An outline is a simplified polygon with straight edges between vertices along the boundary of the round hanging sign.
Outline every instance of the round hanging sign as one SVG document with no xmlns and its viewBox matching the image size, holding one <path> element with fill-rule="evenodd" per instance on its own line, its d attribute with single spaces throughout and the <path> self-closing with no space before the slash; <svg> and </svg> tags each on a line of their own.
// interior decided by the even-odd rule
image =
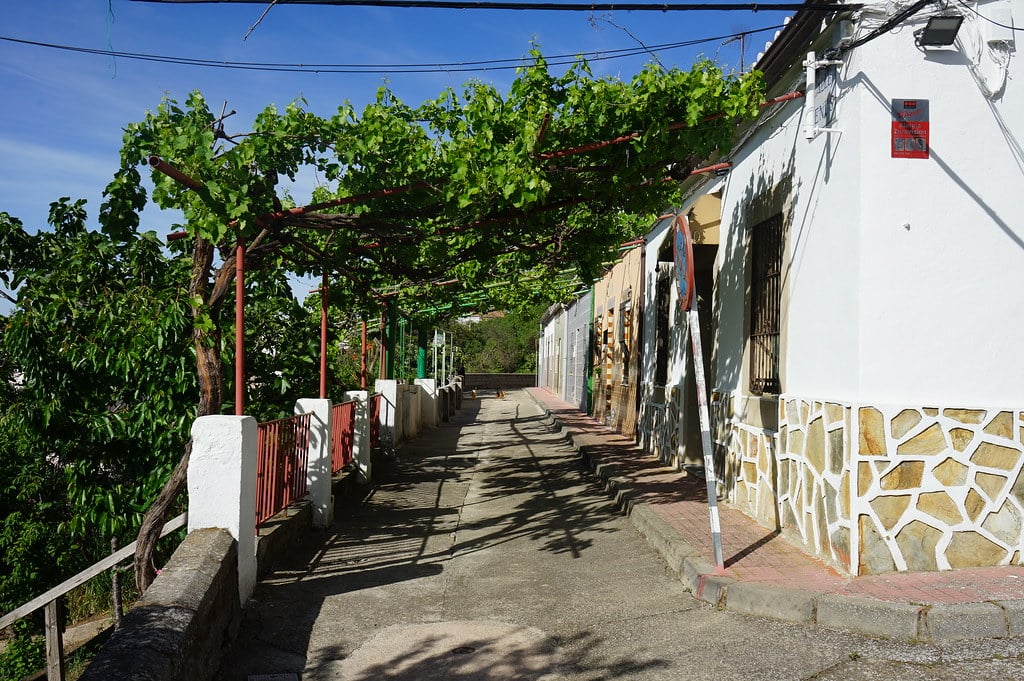
<svg viewBox="0 0 1024 681">
<path fill-rule="evenodd" d="M 686 216 L 681 214 L 676 216 L 674 223 L 673 248 L 677 287 L 680 305 L 683 310 L 689 310 L 693 298 L 694 280 L 692 241 Z"/>
</svg>

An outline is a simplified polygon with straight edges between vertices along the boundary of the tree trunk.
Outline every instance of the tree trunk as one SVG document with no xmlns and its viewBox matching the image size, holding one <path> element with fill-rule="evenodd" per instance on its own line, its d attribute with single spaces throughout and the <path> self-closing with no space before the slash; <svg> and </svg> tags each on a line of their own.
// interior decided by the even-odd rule
<svg viewBox="0 0 1024 681">
<path fill-rule="evenodd" d="M 176 466 L 167 482 L 144 517 L 137 539 L 137 546 L 134 558 L 134 568 L 135 578 L 140 594 L 151 584 L 156 575 L 153 554 L 162 529 L 174 504 L 186 486 L 188 464 L 192 448 L 191 438 L 186 444 L 182 458 Z M 193 325 L 193 337 L 200 394 L 197 417 L 220 413 L 222 404 L 223 376 L 219 353 L 219 330 L 216 326 L 215 311 L 199 307 L 193 307 L 194 322 L 206 313 L 214 317 L 215 327 L 211 333 Z M 214 250 L 213 245 L 205 239 L 196 238 L 193 254 L 193 264 L 189 290 L 190 298 L 198 297 L 205 301 L 207 297 Z"/>
</svg>

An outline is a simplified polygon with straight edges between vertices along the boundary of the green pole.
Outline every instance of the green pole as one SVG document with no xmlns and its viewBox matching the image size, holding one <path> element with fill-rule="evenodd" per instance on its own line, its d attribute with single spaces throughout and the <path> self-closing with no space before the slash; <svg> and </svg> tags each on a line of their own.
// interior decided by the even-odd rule
<svg viewBox="0 0 1024 681">
<path fill-rule="evenodd" d="M 398 378 L 405 380 L 407 363 L 406 362 L 406 327 L 407 323 L 405 318 L 399 318 L 399 345 L 400 349 L 399 354 L 399 366 L 398 370 L 399 374 Z"/>
<path fill-rule="evenodd" d="M 428 335 L 427 330 L 421 328 L 417 330 L 417 378 L 427 378 L 427 355 Z"/>
</svg>

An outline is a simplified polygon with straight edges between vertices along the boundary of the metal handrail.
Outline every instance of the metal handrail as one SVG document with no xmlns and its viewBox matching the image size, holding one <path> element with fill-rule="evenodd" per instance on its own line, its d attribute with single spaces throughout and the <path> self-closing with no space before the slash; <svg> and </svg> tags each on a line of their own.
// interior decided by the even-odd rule
<svg viewBox="0 0 1024 681">
<path fill-rule="evenodd" d="M 134 542 L 122 548 L 30 601 L 0 617 L 0 630 L 42 608 L 46 608 L 46 628 L 47 678 L 53 681 L 63 681 L 63 653 L 62 638 L 56 606 L 59 599 L 75 588 L 122 562 L 134 554 L 138 542 Z M 160 533 L 161 538 L 187 524 L 188 513 L 184 512 L 166 523 Z"/>
</svg>

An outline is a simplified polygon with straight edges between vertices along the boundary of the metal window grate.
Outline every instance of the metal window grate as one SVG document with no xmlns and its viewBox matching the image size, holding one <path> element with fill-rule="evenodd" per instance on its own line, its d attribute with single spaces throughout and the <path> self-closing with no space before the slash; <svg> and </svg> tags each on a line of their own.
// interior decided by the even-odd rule
<svg viewBox="0 0 1024 681">
<path fill-rule="evenodd" d="M 781 212 L 752 227 L 752 258 L 750 337 L 750 391 L 755 394 L 777 394 L 781 392 L 780 371 L 780 335 L 783 238 L 783 219 Z"/>
</svg>

